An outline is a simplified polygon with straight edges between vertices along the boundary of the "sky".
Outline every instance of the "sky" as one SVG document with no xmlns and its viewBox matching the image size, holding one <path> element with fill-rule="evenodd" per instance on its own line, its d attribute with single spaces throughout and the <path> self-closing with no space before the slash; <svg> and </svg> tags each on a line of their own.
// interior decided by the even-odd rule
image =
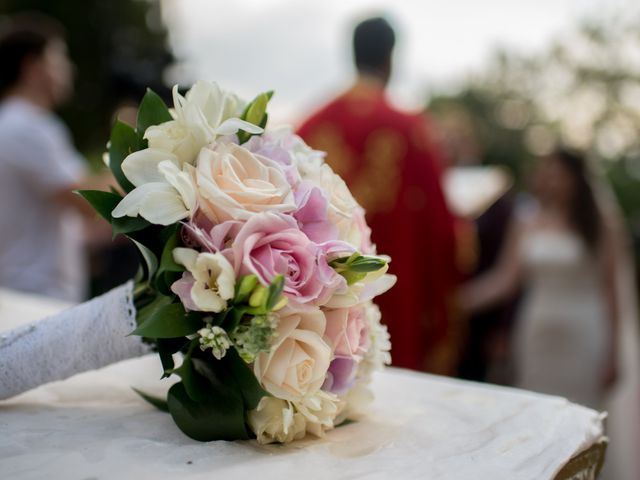
<svg viewBox="0 0 640 480">
<path fill-rule="evenodd" d="M 413 109 L 423 105 L 430 91 L 453 91 L 466 77 L 484 69 L 498 46 L 526 53 L 540 50 L 583 19 L 623 12 L 639 11 L 633 0 L 324 0 L 245 0 L 234 2 L 227 0 L 162 0 L 163 18 L 169 29 L 171 46 L 180 62 L 169 74 L 169 82 L 186 84 L 198 79 L 212 80 L 248 99 L 265 90 L 276 90 L 270 109 L 272 122 L 296 124 L 324 102 L 347 87 L 355 79 L 351 58 L 351 31 L 356 22 L 370 15 L 385 14 L 399 33 L 390 92 L 391 100 L 402 108 Z"/>
</svg>

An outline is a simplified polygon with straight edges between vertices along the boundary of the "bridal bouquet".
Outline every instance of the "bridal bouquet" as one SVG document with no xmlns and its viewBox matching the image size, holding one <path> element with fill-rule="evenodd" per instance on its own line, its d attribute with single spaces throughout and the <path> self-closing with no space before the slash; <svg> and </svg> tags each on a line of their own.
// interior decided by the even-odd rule
<svg viewBox="0 0 640 480">
<path fill-rule="evenodd" d="M 386 274 L 389 258 L 376 255 L 363 212 L 340 177 L 323 161 L 324 153 L 313 150 L 288 129 L 265 129 L 271 92 L 261 94 L 248 104 L 213 83 L 199 81 L 183 96 L 174 88 L 172 110 L 151 90 L 142 99 L 135 129 L 121 122 L 114 126 L 105 160 L 122 190 L 79 192 L 112 225 L 114 235 L 125 234 L 139 249 L 145 262 L 135 282 L 136 328 L 133 332 L 158 351 L 166 377 L 177 375 L 181 380 L 170 387 L 166 400 L 139 392 L 146 400 L 169 413 L 183 433 L 199 441 L 245 439 L 255 435 L 260 443 L 293 441 L 309 433 L 318 435 L 359 414 L 370 395 L 366 387 L 372 371 L 389 362 L 390 339 L 372 299 L 392 286 L 396 277 Z"/>
</svg>

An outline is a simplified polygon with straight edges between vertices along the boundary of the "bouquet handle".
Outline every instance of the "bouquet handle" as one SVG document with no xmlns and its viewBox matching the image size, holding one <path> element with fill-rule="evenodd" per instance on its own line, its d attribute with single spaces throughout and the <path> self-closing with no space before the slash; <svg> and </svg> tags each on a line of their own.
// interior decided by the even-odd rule
<svg viewBox="0 0 640 480">
<path fill-rule="evenodd" d="M 125 359 L 141 356 L 152 351 L 138 336 L 126 336 L 136 328 L 136 311 L 133 302 L 133 282 L 128 282 L 103 295 L 44 319 L 0 334 L 0 399 L 6 399 L 46 383 L 67 378 L 77 373 L 100 368 Z"/>
</svg>

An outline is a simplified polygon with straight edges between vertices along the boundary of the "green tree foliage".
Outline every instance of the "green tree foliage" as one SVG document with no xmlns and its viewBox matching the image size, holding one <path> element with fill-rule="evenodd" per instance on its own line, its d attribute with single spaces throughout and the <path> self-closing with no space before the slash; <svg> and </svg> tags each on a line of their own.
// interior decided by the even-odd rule
<svg viewBox="0 0 640 480">
<path fill-rule="evenodd" d="M 37 11 L 51 16 L 61 22 L 66 29 L 70 56 L 76 67 L 75 94 L 71 102 L 62 109 L 61 114 L 71 129 L 77 146 L 86 154 L 97 159 L 105 147 L 105 142 L 113 122 L 114 109 L 124 102 L 137 103 L 144 94 L 147 86 L 164 95 L 167 90 L 162 82 L 162 71 L 173 61 L 167 45 L 167 35 L 161 20 L 159 2 L 155 0 L 93 0 L 73 1 L 29 0 L 0 0 L 0 20 L 6 20 L 2 16 L 25 11 Z"/>
<path fill-rule="evenodd" d="M 434 117 L 444 125 L 464 123 L 473 133 L 477 155 L 483 163 L 508 165 L 520 180 L 526 172 L 531 158 L 548 153 L 557 142 L 586 151 L 592 156 L 600 170 L 608 176 L 633 231 L 639 237 L 640 231 L 640 18 L 621 15 L 588 20 L 557 38 L 547 49 L 533 54 L 524 54 L 508 50 L 499 51 L 483 72 L 469 80 L 458 93 L 434 96 L 428 107 Z"/>
</svg>

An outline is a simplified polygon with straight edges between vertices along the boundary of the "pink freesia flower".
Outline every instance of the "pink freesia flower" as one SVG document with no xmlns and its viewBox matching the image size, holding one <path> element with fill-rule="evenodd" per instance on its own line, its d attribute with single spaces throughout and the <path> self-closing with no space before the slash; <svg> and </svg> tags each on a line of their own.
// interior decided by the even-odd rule
<svg viewBox="0 0 640 480">
<path fill-rule="evenodd" d="M 369 331 L 365 308 L 361 304 L 350 308 L 345 308 L 325 311 L 325 315 L 327 320 L 325 335 L 330 341 L 333 346 L 335 356 L 351 358 L 359 362 L 369 347 Z"/>
<path fill-rule="evenodd" d="M 285 172 L 285 177 L 292 187 L 297 185 L 300 180 L 300 175 L 289 148 L 286 148 L 286 140 L 271 132 L 266 132 L 262 135 L 258 136 L 254 136 L 247 142 L 243 146 L 253 153 L 259 155 L 261 159 L 269 159 L 279 166 Z"/>
<path fill-rule="evenodd" d="M 198 311 L 200 310 L 191 297 L 191 292 L 195 282 L 193 275 L 189 272 L 184 272 L 179 280 L 175 281 L 171 286 L 171 290 L 179 297 L 186 310 L 194 311 Z"/>
<path fill-rule="evenodd" d="M 310 182 L 304 181 L 299 184 L 294 193 L 294 197 L 297 209 L 293 214 L 299 225 L 301 230 L 312 240 L 317 243 L 320 243 L 336 239 L 338 234 L 337 227 L 328 219 L 328 201 L 321 189 Z"/>
<path fill-rule="evenodd" d="M 263 285 L 267 285 L 279 274 L 283 274 L 285 278 L 284 294 L 296 304 L 312 303 L 316 305 L 322 305 L 339 289 L 347 288 L 344 279 L 329 266 L 321 248 L 307 237 L 299 228 L 295 219 L 287 215 L 265 212 L 252 217 L 244 224 L 235 238 L 231 247 L 236 275 L 255 274 Z"/>
</svg>

